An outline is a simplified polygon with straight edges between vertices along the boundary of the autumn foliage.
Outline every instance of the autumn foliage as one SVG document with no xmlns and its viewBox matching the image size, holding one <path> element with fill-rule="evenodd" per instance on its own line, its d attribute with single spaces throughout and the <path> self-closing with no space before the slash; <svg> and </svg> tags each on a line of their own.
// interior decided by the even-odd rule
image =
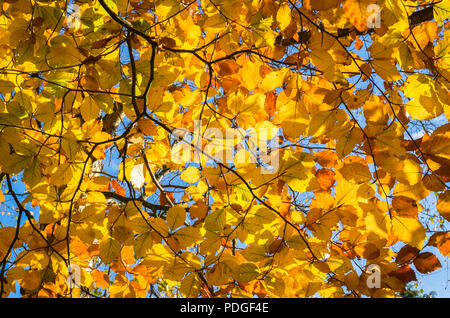
<svg viewBox="0 0 450 318">
<path fill-rule="evenodd" d="M 450 36 L 449 25 L 450 1 L 376 0 L 141 0 L 3 0 L 0 15 L 0 208 L 9 214 L 7 222 L 0 217 L 0 297 L 8 297 L 17 291 L 24 297 L 384 297 L 394 297 L 404 290 L 406 284 L 442 267 L 440 260 L 450 253 L 450 188 Z M 255 161 L 218 161 L 210 156 L 184 163 L 173 160 L 173 150 L 187 140 L 189 152 L 199 153 L 198 145 L 174 133 L 178 129 L 193 132 L 198 127 L 201 134 L 210 128 L 225 130 L 276 129 L 278 136 L 266 138 L 280 165 L 270 173 L 260 173 L 269 164 L 259 152 L 252 154 L 247 139 L 223 152 L 257 157 Z M 381 287 L 368 287 L 366 268 L 373 263 L 379 266 Z M 200 152 L 217 141 L 209 135 L 200 146 Z"/>
</svg>

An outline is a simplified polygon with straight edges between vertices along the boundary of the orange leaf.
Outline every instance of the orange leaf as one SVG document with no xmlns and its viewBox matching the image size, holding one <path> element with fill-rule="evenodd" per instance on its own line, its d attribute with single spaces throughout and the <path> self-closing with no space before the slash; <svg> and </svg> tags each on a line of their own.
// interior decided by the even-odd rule
<svg viewBox="0 0 450 318">
<path fill-rule="evenodd" d="M 208 209 L 207 205 L 205 204 L 203 200 L 199 200 L 189 208 L 189 211 L 191 218 L 197 218 L 200 220 L 205 218 L 207 213 Z"/>
<path fill-rule="evenodd" d="M 155 124 L 150 119 L 146 118 L 142 119 L 141 118 L 138 122 L 138 128 L 147 136 L 152 136 L 156 134 L 157 134 L 157 128 Z"/>
<path fill-rule="evenodd" d="M 109 286 L 109 281 L 108 277 L 103 271 L 97 270 L 93 270 L 91 273 L 91 275 L 97 287 L 104 288 L 108 288 Z"/>
<path fill-rule="evenodd" d="M 355 43 L 355 47 L 358 51 L 359 50 L 363 47 L 363 43 L 359 36 L 356 39 Z"/>
<path fill-rule="evenodd" d="M 429 240 L 429 245 L 437 247 L 443 256 L 448 256 L 450 252 L 450 233 L 448 232 L 437 232 L 432 235 Z"/>
<path fill-rule="evenodd" d="M 124 246 L 121 251 L 121 257 L 124 262 L 129 265 L 136 263 L 136 261 L 134 257 L 134 251 L 133 247 L 129 246 Z"/>
<path fill-rule="evenodd" d="M 78 239 L 74 239 L 76 240 L 72 240 L 70 244 L 70 248 L 71 252 L 75 255 L 79 257 L 88 257 L 89 255 L 88 247 L 85 243 Z"/>
<path fill-rule="evenodd" d="M 116 193 L 122 196 L 125 196 L 126 194 L 126 193 L 125 189 L 121 186 L 120 185 L 114 178 L 111 182 L 111 184 L 114 189 Z"/>
<path fill-rule="evenodd" d="M 167 205 L 169 203 L 166 198 L 164 194 L 162 192 L 159 196 L 159 203 L 162 205 Z M 171 202 L 174 202 L 174 196 L 172 192 L 166 192 L 167 196 Z"/>
<path fill-rule="evenodd" d="M 322 167 L 327 168 L 333 168 L 336 166 L 338 157 L 337 156 L 335 152 L 328 150 L 324 150 L 317 153 L 316 152 L 317 161 Z"/>
<path fill-rule="evenodd" d="M 239 68 L 239 66 L 235 61 L 231 60 L 226 60 L 218 63 L 219 69 L 219 71 L 218 72 L 220 76 L 226 76 L 234 74 L 238 72 Z"/>
<path fill-rule="evenodd" d="M 327 191 L 332 187 L 335 181 L 334 179 L 335 173 L 331 170 L 323 168 L 319 169 L 316 173 L 316 177 L 320 186 L 321 189 Z"/>
<path fill-rule="evenodd" d="M 438 269 L 441 268 L 441 264 L 437 257 L 432 253 L 430 252 L 425 252 L 420 254 L 415 258 L 414 263 L 415 266 L 418 271 L 424 274 L 429 273 Z"/>
<path fill-rule="evenodd" d="M 266 93 L 265 102 L 265 109 L 269 117 L 273 117 L 275 113 L 276 109 L 276 102 L 277 96 L 274 91 L 273 91 Z"/>
<path fill-rule="evenodd" d="M 366 7 L 363 6 L 359 1 L 351 0 L 346 0 L 343 4 L 342 8 L 343 8 L 345 15 L 348 19 L 350 23 L 354 25 L 358 30 L 358 31 L 362 32 L 368 29 L 367 22 L 367 18 Z"/>
<path fill-rule="evenodd" d="M 222 86 L 225 91 L 227 91 L 234 87 L 235 87 L 240 84 L 240 82 L 239 80 L 235 78 L 229 77 L 230 78 L 226 78 L 221 81 Z"/>
</svg>

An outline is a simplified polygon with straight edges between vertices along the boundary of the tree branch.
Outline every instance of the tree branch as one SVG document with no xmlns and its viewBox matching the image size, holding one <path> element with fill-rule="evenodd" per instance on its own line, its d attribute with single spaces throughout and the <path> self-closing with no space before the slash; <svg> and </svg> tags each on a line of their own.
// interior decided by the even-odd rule
<svg viewBox="0 0 450 318">
<path fill-rule="evenodd" d="M 424 22 L 433 20 L 434 16 L 433 5 L 415 12 L 410 15 L 409 18 L 410 25 L 413 27 L 418 25 Z M 297 33 L 298 37 L 298 40 L 291 38 L 286 39 L 279 35 L 276 39 L 275 44 L 284 46 L 288 46 L 296 44 L 306 44 L 310 41 L 311 33 L 309 30 L 302 30 Z M 367 31 L 361 32 L 353 27 L 350 28 L 338 29 L 338 33 L 334 35 L 338 38 L 347 37 L 354 31 L 357 35 L 364 35 L 373 33 L 376 30 L 372 29 L 368 29 Z"/>
<path fill-rule="evenodd" d="M 144 200 L 143 198 L 134 199 L 136 201 L 141 202 L 143 206 L 152 210 L 168 210 L 169 206 L 160 205 L 154 204 Z M 129 197 L 122 196 L 114 192 L 104 191 L 106 192 L 102 192 L 105 196 L 107 198 L 112 198 L 121 202 L 126 203 L 133 200 L 132 198 L 127 198 Z"/>
</svg>

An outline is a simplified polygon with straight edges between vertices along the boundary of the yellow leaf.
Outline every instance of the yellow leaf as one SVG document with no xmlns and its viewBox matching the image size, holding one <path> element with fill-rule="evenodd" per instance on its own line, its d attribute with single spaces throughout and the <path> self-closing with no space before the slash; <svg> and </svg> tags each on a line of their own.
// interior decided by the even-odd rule
<svg viewBox="0 0 450 318">
<path fill-rule="evenodd" d="M 264 91 L 271 91 L 275 89 L 276 88 L 283 86 L 284 79 L 286 74 L 286 70 L 282 68 L 282 70 L 273 71 L 266 75 L 262 81 L 259 87 L 261 89 Z"/>
<path fill-rule="evenodd" d="M 273 276 L 267 276 L 264 280 L 264 284 L 267 290 L 274 295 L 279 297 L 283 297 L 284 294 L 286 289 L 286 285 L 285 281 L 281 277 Z"/>
<path fill-rule="evenodd" d="M 244 263 L 239 266 L 239 272 L 238 276 L 237 281 L 241 283 L 246 283 L 251 281 L 257 278 L 260 274 L 258 268 L 255 264 L 251 263 Z"/>
<path fill-rule="evenodd" d="M 105 264 L 109 264 L 110 263 L 117 257 L 120 252 L 121 246 L 120 242 L 115 238 L 109 235 L 106 235 L 100 243 L 99 248 L 100 252 L 100 256 L 102 260 Z"/>
<path fill-rule="evenodd" d="M 343 176 L 346 180 L 351 181 L 358 184 L 362 183 L 367 182 L 372 179 L 372 176 L 368 167 L 366 164 L 359 162 L 350 162 L 342 167 L 339 171 Z"/>
<path fill-rule="evenodd" d="M 140 258 L 146 255 L 148 251 L 152 246 L 153 241 L 151 233 L 151 231 L 147 231 L 139 236 L 134 240 L 134 250 L 136 257 L 136 258 Z"/>
<path fill-rule="evenodd" d="M 365 219 L 366 227 L 368 233 L 372 233 L 381 238 L 388 238 L 390 231 L 391 225 L 390 227 L 389 218 L 387 214 L 388 213 L 384 213 L 379 210 L 375 207 L 370 208 L 372 209 L 367 212 Z"/>
<path fill-rule="evenodd" d="M 145 259 L 139 264 L 144 265 L 149 265 L 149 266 L 157 268 L 167 266 L 172 262 L 174 258 L 172 253 L 170 249 L 167 247 L 161 244 L 155 244 L 145 256 Z"/>
<path fill-rule="evenodd" d="M 186 209 L 179 205 L 174 205 L 176 206 L 171 207 L 167 212 L 166 220 L 168 227 L 172 230 L 176 229 L 183 225 L 186 219 Z"/>
<path fill-rule="evenodd" d="M 219 31 L 225 28 L 226 28 L 226 20 L 224 16 L 218 13 L 211 16 L 208 16 L 205 21 L 203 25 L 203 28 L 210 30 L 212 32 L 216 33 L 221 32 Z"/>
<path fill-rule="evenodd" d="M 189 166 L 181 175 L 180 178 L 184 181 L 188 183 L 195 183 L 199 180 L 200 176 L 200 172 L 199 172 L 198 168 L 197 168 L 193 166 Z"/>
<path fill-rule="evenodd" d="M 167 1 L 161 1 L 156 7 L 155 11 L 158 16 L 158 20 L 163 20 L 170 16 L 178 11 L 180 7 L 180 3 L 177 1 L 173 0 L 169 0 Z"/>
<path fill-rule="evenodd" d="M 197 297 L 200 289 L 201 284 L 199 279 L 196 273 L 189 273 L 182 281 L 180 286 L 180 290 L 183 295 L 188 298 L 193 298 Z"/>
<path fill-rule="evenodd" d="M 184 227 L 180 229 L 173 236 L 177 239 L 181 249 L 185 249 L 190 246 L 191 246 L 201 240 L 201 236 L 200 231 L 198 228 L 194 227 Z"/>
<path fill-rule="evenodd" d="M 277 12 L 276 19 L 279 24 L 279 26 L 282 31 L 288 27 L 291 21 L 291 10 L 287 4 L 285 3 L 283 3 L 279 8 Z"/>
<path fill-rule="evenodd" d="M 406 179 L 407 183 L 412 186 L 416 184 L 421 180 L 422 176 L 422 168 L 421 168 L 419 163 L 415 160 L 410 159 L 407 159 L 403 160 L 403 169 L 401 172 L 402 178 L 399 177 L 399 179 Z"/>
<path fill-rule="evenodd" d="M 436 95 L 436 89 L 433 80 L 422 74 L 416 74 L 409 76 L 404 86 L 404 92 L 407 97 L 412 99 L 405 104 L 407 112 L 413 119 L 424 120 L 430 119 L 439 116 L 443 111 L 443 106 Z"/>
<path fill-rule="evenodd" d="M 397 81 L 401 79 L 401 76 L 396 66 L 392 56 L 392 51 L 380 44 L 375 42 L 369 49 L 374 61 L 371 61 L 371 65 L 380 77 L 387 81 Z"/>
<path fill-rule="evenodd" d="M 392 220 L 392 229 L 395 235 L 402 241 L 416 248 L 421 249 L 423 246 L 426 231 L 422 225 L 417 219 L 394 216 Z"/>
<path fill-rule="evenodd" d="M 340 179 L 339 178 L 338 183 L 336 186 L 335 197 L 336 205 L 342 205 L 340 204 L 349 205 L 357 205 L 358 203 L 358 196 L 357 194 L 358 186 L 353 183 L 349 182 L 344 179 Z"/>
<path fill-rule="evenodd" d="M 336 153 L 340 159 L 346 156 L 352 152 L 356 145 L 363 141 L 363 135 L 360 129 L 353 127 L 351 130 L 339 137 L 336 146 Z"/>
<path fill-rule="evenodd" d="M 218 210 L 212 212 L 212 213 L 208 214 L 205 220 L 205 229 L 208 231 L 215 233 L 220 233 L 220 231 L 224 228 L 226 220 L 226 209 L 218 209 Z"/>
</svg>

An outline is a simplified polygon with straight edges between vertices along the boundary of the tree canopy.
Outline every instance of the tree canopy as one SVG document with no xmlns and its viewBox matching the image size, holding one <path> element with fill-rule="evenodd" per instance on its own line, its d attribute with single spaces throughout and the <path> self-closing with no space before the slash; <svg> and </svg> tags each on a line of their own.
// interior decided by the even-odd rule
<svg viewBox="0 0 450 318">
<path fill-rule="evenodd" d="M 0 209 L 10 217 L 0 217 L 0 297 L 9 297 L 19 288 L 22 297 L 395 297 L 420 275 L 435 271 L 449 254 L 450 183 L 450 63 L 449 0 L 57 0 L 1 0 L 0 27 Z M 374 274 L 379 274 L 379 287 L 367 283 Z M 378 272 L 367 272 L 369 265 L 377 265 Z"/>
</svg>

